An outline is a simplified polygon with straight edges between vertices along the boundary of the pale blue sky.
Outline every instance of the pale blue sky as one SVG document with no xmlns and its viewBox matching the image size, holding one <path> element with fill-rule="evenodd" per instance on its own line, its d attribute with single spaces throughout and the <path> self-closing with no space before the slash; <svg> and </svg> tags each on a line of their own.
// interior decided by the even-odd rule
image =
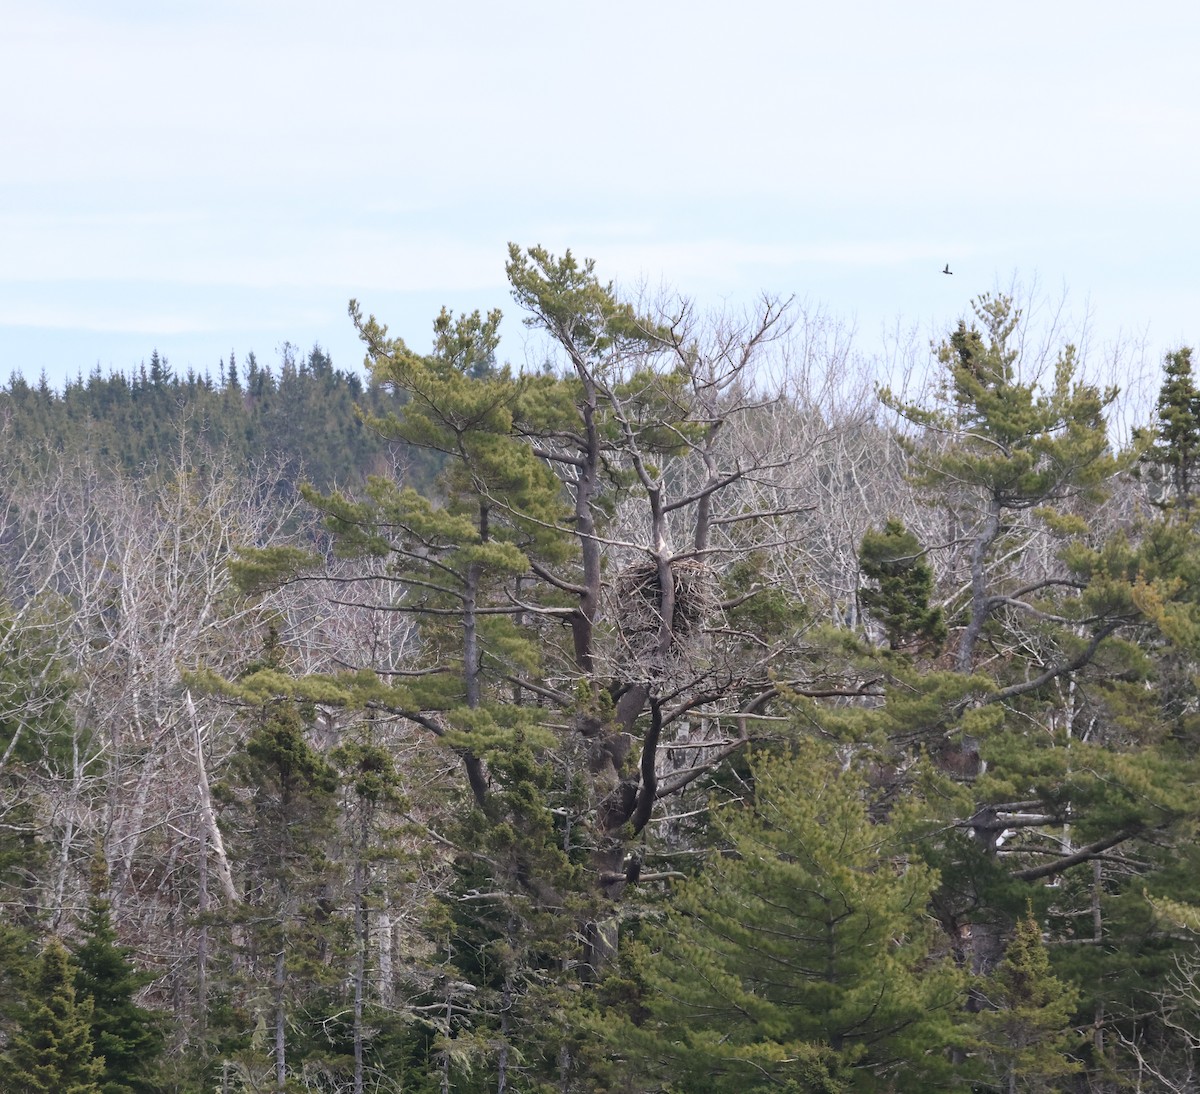
<svg viewBox="0 0 1200 1094">
<path fill-rule="evenodd" d="M 620 284 L 665 283 L 707 305 L 745 304 L 761 291 L 798 296 L 856 325 L 858 348 L 870 355 L 896 320 L 932 333 L 966 311 L 970 296 L 1019 280 L 1066 299 L 1075 318 L 1090 314 L 1095 345 L 1140 339 L 1151 362 L 1182 342 L 1200 342 L 1200 98 L 1193 73 L 1200 44 L 1200 8 L 1180 3 L 1036 2 L 671 2 L 355 3 L 255 0 L 69 2 L 4 3 L 0 64 L 0 378 L 17 369 L 30 378 L 135 366 L 158 347 L 178 370 L 213 368 L 232 349 L 273 363 L 280 343 L 323 344 L 342 367 L 362 357 L 344 310 L 351 295 L 416 346 L 425 345 L 436 308 L 510 307 L 502 273 L 507 240 L 575 250 Z M 520 360 L 522 331 L 510 323 L 504 356 Z"/>
</svg>

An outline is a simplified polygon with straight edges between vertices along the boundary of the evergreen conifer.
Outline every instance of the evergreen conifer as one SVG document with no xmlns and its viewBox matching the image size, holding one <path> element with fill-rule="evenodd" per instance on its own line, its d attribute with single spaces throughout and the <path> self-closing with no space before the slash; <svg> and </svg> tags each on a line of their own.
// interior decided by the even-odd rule
<svg viewBox="0 0 1200 1094">
<path fill-rule="evenodd" d="M 77 999 L 67 949 L 57 937 L 51 937 L 44 947 L 26 1013 L 7 1050 L 0 1058 L 0 1087 L 6 1094 L 103 1094 L 101 1082 L 105 1066 L 103 1058 L 95 1055 L 91 1034 L 93 1008 L 91 999 Z"/>
<path fill-rule="evenodd" d="M 111 921 L 110 904 L 102 895 L 106 881 L 103 859 L 98 855 L 93 865 L 91 898 L 83 928 L 83 942 L 74 952 L 75 986 L 78 999 L 92 1001 L 91 1035 L 96 1052 L 105 1058 L 100 1087 L 104 1094 L 150 1094 L 159 1088 L 149 1074 L 163 1046 L 156 1015 L 135 1003 L 135 994 L 153 978 L 139 972 L 130 960 L 130 951 L 119 944 Z"/>
</svg>

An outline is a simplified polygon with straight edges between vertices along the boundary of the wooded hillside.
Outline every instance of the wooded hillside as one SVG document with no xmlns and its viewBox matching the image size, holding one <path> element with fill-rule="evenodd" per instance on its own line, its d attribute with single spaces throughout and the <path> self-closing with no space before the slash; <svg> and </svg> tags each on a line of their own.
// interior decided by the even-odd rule
<svg viewBox="0 0 1200 1094">
<path fill-rule="evenodd" d="M 1200 1009 L 1199 657 L 1200 653 L 1200 402 L 1188 348 L 1167 356 L 1155 414 L 1127 439 L 1110 422 L 1114 399 L 1071 344 L 1035 346 L 1014 300 L 984 294 L 932 350 L 926 383 L 881 387 L 836 326 L 772 298 L 747 315 L 702 316 L 686 302 L 624 299 L 587 261 L 511 247 L 507 269 L 517 309 L 553 352 L 537 375 L 504 366 L 497 313 L 436 317 L 432 352 L 420 354 L 351 304 L 372 372 L 366 385 L 315 349 L 272 370 L 229 359 L 218 378 L 174 375 L 156 351 L 144 373 L 79 378 L 60 393 L 14 376 L 0 394 L 0 909 L 0 1091 L 187 1092 L 1105 1091 L 1195 1090 Z"/>
</svg>

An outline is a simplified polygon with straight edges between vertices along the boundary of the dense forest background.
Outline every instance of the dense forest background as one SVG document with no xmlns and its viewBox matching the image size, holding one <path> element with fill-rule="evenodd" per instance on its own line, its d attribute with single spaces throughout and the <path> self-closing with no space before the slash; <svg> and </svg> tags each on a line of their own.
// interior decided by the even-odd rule
<svg viewBox="0 0 1200 1094">
<path fill-rule="evenodd" d="M 1189 1091 L 1200 1089 L 1200 912 L 1197 659 L 1200 654 L 1200 402 L 1188 348 L 1169 353 L 1135 424 L 1117 418 L 1122 398 L 1053 327 L 1036 336 L 1008 296 L 978 297 L 972 318 L 913 356 L 907 385 L 888 387 L 836 324 L 772 298 L 744 315 L 700 315 L 682 300 L 625 299 L 574 256 L 512 248 L 508 270 L 516 307 L 551 351 L 536 375 L 502 365 L 498 313 L 436 317 L 432 352 L 418 353 L 351 305 L 371 369 L 369 382 L 286 345 L 273 369 L 231 355 L 218 376 L 178 375 L 157 352 L 136 373 L 81 376 L 58 391 L 14 375 L 0 393 L 0 1051 L 0 1090 L 96 1092 L 401 1091 Z"/>
<path fill-rule="evenodd" d="M 219 363 L 218 374 L 176 373 L 156 349 L 135 371 L 102 373 L 99 367 L 66 382 L 61 391 L 51 387 L 44 375 L 33 386 L 17 372 L 0 391 L 0 411 L 10 445 L 29 453 L 90 460 L 134 479 L 169 471 L 179 463 L 180 445 L 196 466 L 216 457 L 226 465 L 225 471 L 247 479 L 270 464 L 280 484 L 293 488 L 302 480 L 326 488 L 336 483 L 362 483 L 370 474 L 391 472 L 388 441 L 363 426 L 355 408 L 378 413 L 391 399 L 378 384 L 364 383 L 360 373 L 336 368 L 319 345 L 304 355 L 285 342 L 274 365 L 260 365 L 251 351 L 240 365 L 235 351 Z"/>
</svg>

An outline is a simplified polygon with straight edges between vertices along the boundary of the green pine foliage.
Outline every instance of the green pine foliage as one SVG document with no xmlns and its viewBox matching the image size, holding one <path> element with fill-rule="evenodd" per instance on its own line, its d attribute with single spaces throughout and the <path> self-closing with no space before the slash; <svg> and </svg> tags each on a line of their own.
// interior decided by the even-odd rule
<svg viewBox="0 0 1200 1094">
<path fill-rule="evenodd" d="M 453 883 L 442 899 L 442 913 L 432 916 L 427 938 L 438 957 L 436 986 L 422 1004 L 435 1035 L 430 1044 L 429 1065 L 457 1090 L 484 1092 L 505 1081 L 512 1089 L 550 1090 L 578 1051 L 571 1019 L 580 991 L 578 925 L 594 913 L 585 871 L 587 842 L 573 843 L 557 818 L 579 805 L 564 798 L 556 785 L 555 770 L 520 735 L 487 756 L 494 787 L 485 808 L 474 806 L 463 820 L 457 841 L 463 850 L 456 858 Z"/>
<path fill-rule="evenodd" d="M 29 996 L 37 965 L 38 955 L 36 935 L 27 927 L 18 926 L 6 917 L 0 924 L 0 1044 L 7 1043 L 20 1020 L 24 1003 Z"/>
<path fill-rule="evenodd" d="M 976 1089 L 1009 1092 L 1057 1092 L 1082 1066 L 1071 1054 L 1079 1048 L 1082 1038 L 1071 1026 L 1079 991 L 1053 974 L 1040 929 L 1031 910 L 1018 921 L 1004 957 L 981 989 L 983 1008 L 975 1017 L 971 1046 L 973 1058 L 983 1064 L 984 1076 L 977 1081 Z"/>
<path fill-rule="evenodd" d="M 45 944 L 22 1019 L 6 1050 L 0 1057 L 0 1089 L 9 1094 L 105 1094 L 101 1082 L 105 1067 L 104 1059 L 96 1055 L 91 1036 L 93 1006 L 90 998 L 77 999 L 67 950 L 58 938 L 52 936 Z"/>
<path fill-rule="evenodd" d="M 336 829 L 335 811 L 339 780 L 336 768 L 308 742 L 302 711 L 292 701 L 269 703 L 254 714 L 254 727 L 219 791 L 229 829 L 229 848 L 239 862 L 244 903 L 228 910 L 227 937 L 242 952 L 224 979 L 234 1004 L 230 1018 L 241 1028 L 215 1033 L 225 1041 L 226 1056 L 249 1074 L 274 1074 L 279 1088 L 313 1056 L 324 1056 L 329 1043 L 323 1022 L 343 1009 L 341 966 L 349 943 L 346 918 L 334 899 L 341 870 L 330 854 Z M 347 1068 L 344 1056 L 337 1066 Z"/>
<path fill-rule="evenodd" d="M 1052 500 L 1101 488 L 1115 470 L 1102 414 L 1116 397 L 1115 389 L 1102 390 L 1077 380 L 1078 362 L 1075 346 L 1064 347 L 1055 363 L 1053 374 L 1045 389 L 1020 375 L 1020 353 L 1016 337 L 1022 316 L 1009 297 L 983 294 L 974 305 L 980 327 L 961 321 L 937 353 L 944 370 L 945 408 L 928 409 L 905 403 L 884 389 L 882 399 L 915 424 L 948 434 L 958 442 L 951 449 L 919 455 L 922 481 L 934 486 L 959 485 L 974 487 L 1007 511 L 1032 508 Z"/>
<path fill-rule="evenodd" d="M 939 879 L 911 852 L 901 835 L 910 819 L 899 814 L 873 821 L 873 796 L 861 771 L 842 769 L 830 754 L 812 744 L 800 744 L 793 755 L 775 758 L 760 753 L 751 765 L 755 798 L 751 808 L 726 807 L 714 819 L 721 849 L 697 877 L 678 886 L 659 926 L 649 929 L 634 961 L 642 983 L 643 1020 L 623 1027 L 615 1047 L 634 1069 L 645 1065 L 652 1089 L 725 1092 L 778 1089 L 846 1091 L 955 1089 L 948 1053 L 966 985 L 953 963 L 939 948 L 937 929 L 925 911 Z"/>
<path fill-rule="evenodd" d="M 1193 504 L 1200 464 L 1200 395 L 1193 373 L 1191 347 L 1185 347 L 1166 355 L 1164 376 L 1157 403 L 1157 423 L 1153 430 L 1139 430 L 1138 436 L 1144 446 L 1139 458 L 1142 472 L 1163 492 L 1157 504 L 1190 510 Z"/>
<path fill-rule="evenodd" d="M 75 948 L 72 959 L 77 999 L 92 1002 L 91 1037 L 95 1052 L 104 1058 L 104 1067 L 99 1080 L 102 1094 L 152 1094 L 162 1088 L 154 1068 L 164 1046 L 160 1018 L 135 1002 L 136 994 L 154 978 L 138 971 L 131 959 L 131 950 L 119 944 L 111 919 L 111 905 L 101 894 L 107 881 L 101 858 L 93 867 L 93 891 L 82 927 L 82 940 Z"/>
<path fill-rule="evenodd" d="M 932 568 L 923 560 L 923 553 L 917 538 L 897 518 L 889 518 L 881 532 L 869 531 L 864 537 L 860 548 L 859 559 L 862 573 L 872 584 L 860 591 L 861 606 L 880 623 L 886 635 L 890 649 L 896 650 L 916 642 L 938 643 L 946 637 L 946 626 L 942 610 L 929 604 L 934 585 Z"/>
<path fill-rule="evenodd" d="M 375 381 L 404 395 L 404 406 L 396 413 L 367 419 L 374 431 L 411 447 L 434 451 L 443 465 L 431 498 L 390 478 L 372 477 L 361 500 L 306 489 L 306 497 L 324 513 L 339 555 L 385 559 L 389 578 L 408 589 L 401 609 L 418 621 L 423 673 L 394 688 L 386 700 L 394 709 L 443 713 L 448 731 L 442 737 L 469 757 L 476 796 L 483 794 L 477 759 L 512 731 L 513 711 L 496 706 L 508 693 L 497 690 L 508 675 L 532 670 L 538 660 L 534 647 L 515 619 L 521 613 L 504 590 L 529 570 L 531 558 L 544 560 L 562 553 L 562 537 L 552 531 L 561 511 L 558 481 L 512 433 L 514 412 L 527 383 L 493 366 L 499 313 L 452 318 L 444 312 L 435 324 L 435 349 L 431 355 L 415 355 L 377 324 L 353 314 L 376 358 Z M 244 553 L 241 573 L 261 583 L 277 560 L 267 551 Z M 534 722 L 517 717 L 529 733 Z"/>
<path fill-rule="evenodd" d="M 1078 381 L 1076 349 L 1068 344 L 1059 355 L 1046 388 L 1021 377 L 1017 333 L 1022 317 L 1009 298 L 984 295 L 974 304 L 979 327 L 962 322 L 937 352 L 943 371 L 943 405 L 930 408 L 903 402 L 885 388 L 880 398 L 922 432 L 904 440 L 912 459 L 914 484 L 929 488 L 965 527 L 969 548 L 970 598 L 961 617 L 946 621 L 957 630 L 956 668 L 968 673 L 975 664 L 980 641 L 992 640 L 1010 611 L 1056 609 L 1055 614 L 1085 616 L 1070 609 L 1071 575 L 1048 575 L 1028 588 L 1013 566 L 1021 554 L 1012 550 L 1021 528 L 1041 526 L 1065 542 L 1087 530 L 1072 510 L 1080 501 L 1098 502 L 1121 465 L 1111 452 L 1104 413 L 1117 393 Z M 1023 657 L 1013 664 L 1014 675 L 1027 675 Z M 1067 591 L 1066 607 L 1047 597 Z M 1093 628 L 1103 632 L 1107 619 Z"/>
</svg>

